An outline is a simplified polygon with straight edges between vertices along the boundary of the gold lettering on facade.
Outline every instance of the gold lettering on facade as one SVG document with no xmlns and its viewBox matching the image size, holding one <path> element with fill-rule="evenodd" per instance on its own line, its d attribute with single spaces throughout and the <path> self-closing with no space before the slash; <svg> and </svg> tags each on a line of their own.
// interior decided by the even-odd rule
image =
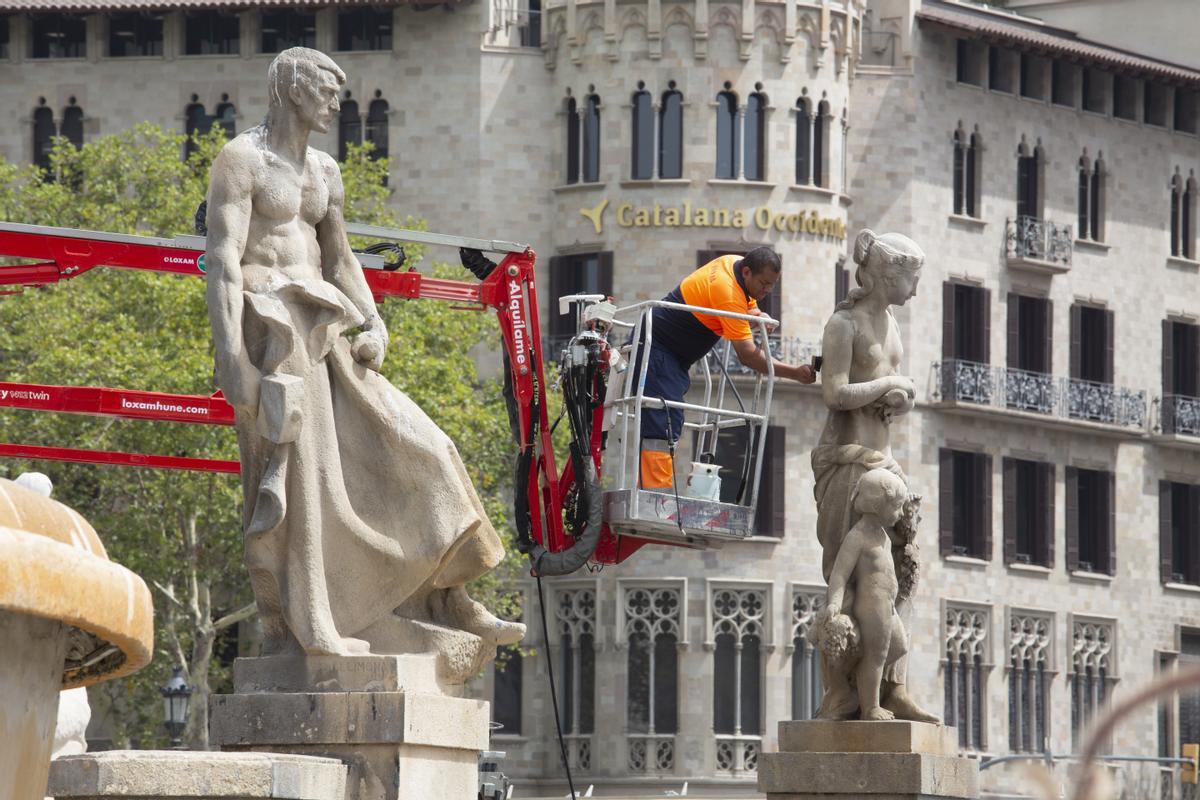
<svg viewBox="0 0 1200 800">
<path fill-rule="evenodd" d="M 768 206 L 760 206 L 752 210 L 734 209 L 723 207 L 693 207 L 690 201 L 684 201 L 681 207 L 661 205 L 657 203 L 652 206 L 638 206 L 629 202 L 622 202 L 617 205 L 616 220 L 619 227 L 659 228 L 690 227 L 714 227 L 743 229 L 751 223 L 761 231 L 830 237 L 842 240 L 846 239 L 846 225 L 842 220 L 821 217 L 814 211 L 785 212 L 774 210 Z M 610 201 L 606 198 L 593 208 L 580 209 L 580 213 L 592 223 L 597 234 L 603 234 L 603 215 Z"/>
</svg>

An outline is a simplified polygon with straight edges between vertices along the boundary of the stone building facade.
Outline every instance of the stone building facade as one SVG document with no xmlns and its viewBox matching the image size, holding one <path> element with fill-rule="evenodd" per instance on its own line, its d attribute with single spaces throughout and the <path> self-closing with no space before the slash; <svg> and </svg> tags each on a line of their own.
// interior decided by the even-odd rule
<svg viewBox="0 0 1200 800">
<path fill-rule="evenodd" d="M 284 41 L 327 50 L 349 74 L 344 125 L 313 144 L 336 154 L 341 138 L 368 137 L 387 149 L 396 209 L 427 219 L 430 229 L 533 243 L 548 320 L 556 293 L 610 291 L 623 303 L 659 298 L 709 254 L 771 244 L 786 264 L 779 293 L 768 306 L 783 321 L 782 354 L 797 361 L 818 352 L 822 325 L 852 279 L 847 245 L 860 228 L 908 233 L 928 253 L 918 295 L 898 312 L 908 373 L 918 382 L 918 408 L 893 426 L 894 452 L 924 500 L 924 572 L 912 629 L 912 685 L 919 702 L 958 723 L 963 751 L 980 757 L 1029 751 L 1071 752 L 1095 707 L 1200 652 L 1200 296 L 1196 242 L 1197 96 L 1200 68 L 1155 61 L 1153 43 L 1116 50 L 1013 12 L 946 0 L 598 0 L 498 0 L 365 11 L 366 5 L 251 7 L 233 14 L 199 4 L 88 2 L 79 45 L 48 4 L 9 0 L 0 56 L 0 152 L 14 162 L 32 162 L 47 128 L 87 140 L 147 120 L 182 131 L 192 124 L 255 125 L 266 109 L 266 65 Z M 780 385 L 776 397 L 768 511 L 758 536 L 714 551 L 648 547 L 620 566 L 544 582 L 550 642 L 541 635 L 536 587 L 525 586 L 529 651 L 479 681 L 504 726 L 492 738 L 523 792 L 564 787 L 547 667 L 555 667 L 567 753 L 576 782 L 605 792 L 666 789 L 753 794 L 757 754 L 774 748 L 777 721 L 812 714 L 821 693 L 806 629 L 823 597 L 809 458 L 826 414 L 817 388 Z M 1187 697 L 1139 715 L 1108 744 L 1113 754 L 1174 754 L 1200 732 L 1200 704 Z M 989 792 L 1020 793 L 1015 770 L 986 771 Z M 158 44 L 122 52 L 159 25 Z"/>
</svg>

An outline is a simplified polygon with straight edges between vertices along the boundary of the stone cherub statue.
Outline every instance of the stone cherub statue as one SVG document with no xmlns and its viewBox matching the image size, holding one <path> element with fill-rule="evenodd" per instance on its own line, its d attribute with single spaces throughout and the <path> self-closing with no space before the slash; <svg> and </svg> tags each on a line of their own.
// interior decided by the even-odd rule
<svg viewBox="0 0 1200 800">
<path fill-rule="evenodd" d="M 889 309 L 914 297 L 925 255 L 915 243 L 900 234 L 877 235 L 866 229 L 857 236 L 854 248 L 857 287 L 840 303 L 826 325 L 823 338 L 823 395 L 830 412 L 818 445 L 812 452 L 823 574 L 828 584 L 847 535 L 858 523 L 861 511 L 855 508 L 854 491 L 864 473 L 883 468 L 906 486 L 906 498 L 899 519 L 889 529 L 899 582 L 891 634 L 907 642 L 906 621 L 911 611 L 909 600 L 919 569 L 914 538 L 920 498 L 907 490 L 907 477 L 890 453 L 890 427 L 893 417 L 907 413 L 914 406 L 914 381 L 898 372 L 903 353 L 899 329 Z M 845 656 L 834 659 L 822 646 L 822 670 L 825 692 L 817 717 L 825 719 L 853 719 L 860 711 L 874 713 L 870 708 L 860 709 L 860 698 L 852 684 L 857 676 Z M 878 704 L 897 719 L 937 722 L 938 718 L 920 708 L 907 692 L 907 658 L 902 654 L 883 663 Z M 861 638 L 878 635 L 864 629 L 852 610 Z M 878 652 L 879 642 L 870 642 L 856 649 Z M 817 635 L 835 641 L 840 637 Z M 839 610 L 848 611 L 848 601 Z"/>
<path fill-rule="evenodd" d="M 848 671 L 853 668 L 859 701 L 860 718 L 866 720 L 894 719 L 893 713 L 880 707 L 880 685 L 885 664 L 892 664 L 907 652 L 906 632 L 896 610 L 899 587 L 890 531 L 902 517 L 908 497 L 907 487 L 901 479 L 885 469 L 874 469 L 865 473 L 858 481 L 851 497 L 852 506 L 861 516 L 842 541 L 829 578 L 826 607 L 822 612 L 822 625 L 817 628 L 822 651 L 838 666 Z M 841 612 L 843 608 L 852 609 L 853 619 Z"/>
<path fill-rule="evenodd" d="M 525 626 L 500 621 L 468 597 L 464 585 L 494 568 L 504 556 L 500 539 L 487 518 L 453 443 L 411 400 L 379 374 L 389 338 L 345 233 L 343 182 L 335 159 L 307 145 L 311 131 L 327 132 L 336 117 L 345 74 L 328 56 L 305 47 L 279 53 L 268 69 L 269 108 L 265 121 L 228 142 L 213 163 L 208 198 L 207 280 L 209 313 L 215 346 L 215 380 L 235 409 L 242 468 L 246 559 L 265 632 L 267 653 L 350 654 L 372 652 L 429 652 L 441 631 L 475 635 L 482 650 L 520 640 Z"/>
</svg>

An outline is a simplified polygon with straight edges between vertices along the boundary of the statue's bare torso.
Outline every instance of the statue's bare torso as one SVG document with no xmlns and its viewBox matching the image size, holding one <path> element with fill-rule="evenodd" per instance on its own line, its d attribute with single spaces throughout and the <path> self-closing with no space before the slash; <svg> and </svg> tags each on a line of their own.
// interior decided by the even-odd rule
<svg viewBox="0 0 1200 800">
<path fill-rule="evenodd" d="M 829 344 L 837 344 L 839 350 L 850 351 L 846 374 L 849 384 L 859 384 L 899 375 L 899 367 L 904 353 L 898 327 L 890 311 L 874 316 L 860 305 L 850 309 L 836 311 L 825 329 L 826 350 L 830 351 Z M 831 414 L 821 436 L 821 445 L 840 445 L 859 444 L 890 455 L 889 423 L 881 413 L 881 399 L 842 414 Z"/>
</svg>

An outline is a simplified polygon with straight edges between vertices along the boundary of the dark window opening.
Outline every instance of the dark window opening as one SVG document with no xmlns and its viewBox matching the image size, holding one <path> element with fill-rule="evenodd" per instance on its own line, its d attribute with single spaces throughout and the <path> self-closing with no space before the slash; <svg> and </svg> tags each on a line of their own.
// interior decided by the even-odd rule
<svg viewBox="0 0 1200 800">
<path fill-rule="evenodd" d="M 519 648 L 512 646 L 504 646 L 498 651 L 494 674 L 493 699 L 492 705 L 493 721 L 501 726 L 494 732 L 506 735 L 520 735 L 522 731 L 521 724 L 522 696 L 523 660 Z"/>
<path fill-rule="evenodd" d="M 985 454 L 941 449 L 940 454 L 940 508 L 941 550 L 943 555 L 957 555 L 983 559 L 991 559 L 991 457 Z"/>
<path fill-rule="evenodd" d="M 961 83 L 982 87 L 984 83 L 984 77 L 987 64 L 987 47 L 981 43 L 964 39 L 958 39 L 956 43 L 956 80 Z"/>
<path fill-rule="evenodd" d="M 1174 97 L 1174 115 L 1173 130 L 1196 134 L 1200 129 L 1197 124 L 1200 119 L 1198 112 L 1200 93 L 1195 90 L 1176 87 Z"/>
<path fill-rule="evenodd" d="M 261 36 L 260 53 L 278 53 L 292 47 L 301 47 L 316 48 L 316 14 L 290 10 L 262 11 L 260 18 L 260 32 Z"/>
<path fill-rule="evenodd" d="M 818 106 L 813 128 L 813 158 L 812 162 L 813 184 L 827 189 L 829 177 L 826 168 L 826 151 L 829 139 L 830 107 L 828 101 L 821 101 Z"/>
<path fill-rule="evenodd" d="M 392 46 L 392 9 L 365 6 L 339 10 L 337 14 L 337 46 L 339 51 L 361 51 L 390 50 Z"/>
<path fill-rule="evenodd" d="M 240 50 L 240 19 L 236 13 L 219 11 L 184 12 L 185 55 L 239 54 Z"/>
<path fill-rule="evenodd" d="M 1163 395 L 1200 396 L 1200 325 L 1168 320 L 1164 321 L 1163 354 Z"/>
<path fill-rule="evenodd" d="M 1016 212 L 1017 217 L 1029 217 L 1041 219 L 1040 208 L 1041 150 L 1039 146 L 1030 154 L 1022 148 L 1018 156 Z"/>
<path fill-rule="evenodd" d="M 542 25 L 542 7 L 541 0 L 528 0 L 526 23 L 519 27 L 520 46 L 540 48 L 542 43 L 541 31 Z"/>
<path fill-rule="evenodd" d="M 226 139 L 232 139 L 236 134 L 236 109 L 235 105 L 227 100 L 224 100 L 216 106 L 214 124 L 220 127 L 223 131 Z"/>
<path fill-rule="evenodd" d="M 1178 702 L 1178 725 L 1179 743 L 1189 743 L 1200 742 L 1200 689 L 1192 688 L 1179 693 Z M 1181 634 L 1181 644 L 1177 667 L 1182 670 L 1193 668 L 1200 663 L 1200 632 L 1184 630 Z M 1173 749 L 1168 756 L 1177 757 L 1181 754 Z"/>
<path fill-rule="evenodd" d="M 594 636 L 590 633 L 579 634 L 577 643 L 569 633 L 562 636 L 560 667 L 563 678 L 562 697 L 571 699 L 562 704 L 563 716 L 563 732 L 574 734 L 585 734 L 594 732 L 595 693 L 595 669 Z"/>
<path fill-rule="evenodd" d="M 575 294 L 602 294 L 610 297 L 613 293 L 613 261 L 611 252 L 598 252 L 551 257 L 549 272 L 550 291 L 549 306 L 551 310 L 550 335 L 552 346 L 547 351 L 551 357 L 557 358 L 558 344 L 564 344 L 577 332 L 573 314 L 561 315 L 557 313 L 558 297 Z"/>
<path fill-rule="evenodd" d="M 1051 303 L 1048 299 L 1009 293 L 1008 322 L 1008 367 L 1048 375 L 1052 370 L 1052 332 Z"/>
<path fill-rule="evenodd" d="M 1113 472 L 1068 467 L 1068 518 L 1067 533 L 1069 569 L 1114 575 L 1115 564 L 1112 535 L 1113 515 Z"/>
<path fill-rule="evenodd" d="M 338 129 L 338 161 L 345 161 L 350 145 L 360 145 L 363 140 L 363 123 L 357 102 L 348 98 L 341 102 Z"/>
<path fill-rule="evenodd" d="M 10 56 L 10 50 L 9 46 L 10 38 L 10 16 L 0 16 L 0 59 L 8 59 Z"/>
<path fill-rule="evenodd" d="M 723 91 L 717 96 L 716 165 L 716 179 L 735 179 L 738 175 L 738 128 L 737 124 L 738 104 L 736 95 L 730 91 Z"/>
<path fill-rule="evenodd" d="M 977 201 L 978 171 L 978 161 L 981 153 L 978 134 L 972 134 L 968 137 L 961 127 L 954 135 L 953 174 L 954 191 L 953 196 L 953 206 L 955 215 L 978 216 Z"/>
<path fill-rule="evenodd" d="M 1112 310 L 1090 306 L 1074 305 L 1072 309 L 1071 378 L 1110 385 L 1113 380 L 1113 339 Z"/>
<path fill-rule="evenodd" d="M 44 105 L 35 109 L 33 117 L 33 163 L 43 171 L 48 172 L 50 168 L 50 154 L 52 147 L 52 139 L 57 133 L 52 110 Z"/>
<path fill-rule="evenodd" d="M 714 658 L 714 707 L 713 714 L 714 732 L 718 734 L 758 734 L 762 731 L 760 694 L 761 676 L 761 642 L 758 636 L 748 634 L 742 636 L 740 643 L 733 634 L 723 633 L 716 636 L 716 644 Z M 737 718 L 738 703 L 734 698 L 740 698 L 740 719 Z M 741 684 L 736 683 L 738 674 L 741 679 Z M 740 673 L 736 670 L 740 659 Z"/>
<path fill-rule="evenodd" d="M 1113 116 L 1120 119 L 1137 120 L 1137 90 L 1138 82 L 1134 79 L 1124 75 L 1113 75 Z"/>
<path fill-rule="evenodd" d="M 801 98 L 797 101 L 796 124 L 796 149 L 795 158 L 796 166 L 795 170 L 796 174 L 795 179 L 797 185 L 805 185 L 810 182 L 812 171 L 812 134 L 813 120 L 808 99 Z"/>
<path fill-rule="evenodd" d="M 850 274 L 845 265 L 845 260 L 843 256 L 836 261 L 835 272 L 835 305 L 840 303 L 847 298 L 850 288 Z"/>
<path fill-rule="evenodd" d="M 951 333 L 950 349 L 946 356 L 951 359 L 981 363 L 988 363 L 988 292 L 980 287 L 961 284 L 947 284 L 952 294 Z"/>
<path fill-rule="evenodd" d="M 748 96 L 744 117 L 744 166 L 746 180 L 761 181 L 766 179 L 765 171 L 766 161 L 766 113 L 767 97 L 758 91 Z"/>
<path fill-rule="evenodd" d="M 600 169 L 600 97 L 595 94 L 590 94 L 586 99 L 586 106 L 584 114 L 582 144 L 583 153 L 582 164 L 583 173 L 582 178 L 584 182 L 598 182 Z"/>
<path fill-rule="evenodd" d="M 1082 72 L 1082 105 L 1084 110 L 1099 113 L 1106 113 L 1106 99 L 1109 80 L 1109 74 L 1093 68 L 1083 67 Z"/>
<path fill-rule="evenodd" d="M 213 119 L 207 115 L 204 105 L 194 101 L 197 97 L 193 96 L 193 101 L 185 109 L 185 159 L 191 155 L 197 148 L 195 137 L 203 135 L 212 127 Z"/>
<path fill-rule="evenodd" d="M 663 179 L 678 179 L 682 177 L 683 125 L 682 93 L 672 88 L 663 94 L 660 112 L 659 145 L 659 177 Z"/>
<path fill-rule="evenodd" d="M 651 94 L 643 88 L 644 84 L 639 81 L 639 89 L 632 96 L 632 131 L 631 178 L 635 180 L 650 180 L 653 176 L 654 117 Z"/>
<path fill-rule="evenodd" d="M 1007 563 L 1033 564 L 1048 567 L 1053 564 L 1054 508 L 1054 465 L 1045 463 L 1005 457 L 1003 480 L 1004 501 L 1005 553 Z"/>
<path fill-rule="evenodd" d="M 630 731 L 641 733 L 676 733 L 678 729 L 678 647 L 675 633 L 659 631 L 652 637 L 643 631 L 630 633 L 627 666 L 628 686 L 627 717 Z"/>
<path fill-rule="evenodd" d="M 565 102 L 566 126 L 566 184 L 574 184 L 579 182 L 580 170 L 580 121 L 575 98 L 568 97 Z"/>
<path fill-rule="evenodd" d="M 1147 124 L 1163 127 L 1167 126 L 1167 118 L 1169 90 L 1167 86 L 1163 84 L 1147 81 L 1144 85 L 1143 121 Z"/>
<path fill-rule="evenodd" d="M 49 13 L 32 15 L 30 19 L 32 44 L 31 53 L 32 58 L 86 58 L 86 18 L 82 15 Z"/>
<path fill-rule="evenodd" d="M 1046 81 L 1047 63 L 1046 59 L 1023 51 L 1020 55 L 1020 96 L 1040 100 L 1046 99 Z"/>
<path fill-rule="evenodd" d="M 768 426 L 763 449 L 759 488 L 753 530 L 754 535 L 783 538 L 785 530 L 785 470 L 786 452 L 785 445 L 786 429 L 780 426 Z M 715 461 L 720 467 L 720 500 L 726 503 L 747 503 L 753 487 L 749 480 L 753 473 L 754 461 L 757 456 L 758 428 L 740 426 L 721 430 L 716 442 Z M 750 437 L 753 432 L 755 439 L 751 442 Z"/>
<path fill-rule="evenodd" d="M 387 101 L 379 97 L 376 91 L 376 98 L 369 103 L 364 133 L 364 141 L 372 143 L 371 159 L 384 159 L 389 157 L 389 141 L 388 128 L 389 106 Z"/>
<path fill-rule="evenodd" d="M 109 53 L 110 57 L 158 56 L 163 54 L 163 15 L 143 12 L 111 14 L 108 19 L 109 29 Z"/>
<path fill-rule="evenodd" d="M 991 45 L 988 52 L 989 74 L 989 89 L 1012 94 L 1016 91 L 1015 82 L 1018 70 L 1018 54 L 1014 51 Z"/>
<path fill-rule="evenodd" d="M 1200 486 L 1176 482 L 1162 481 L 1160 485 L 1160 525 L 1164 535 L 1161 541 L 1162 579 L 1166 582 L 1200 585 Z"/>
<path fill-rule="evenodd" d="M 59 134 L 66 139 L 77 149 L 83 146 L 83 123 L 84 115 L 83 110 L 75 104 L 73 97 L 70 103 L 64 110 Z"/>
<path fill-rule="evenodd" d="M 1078 70 L 1076 66 L 1056 59 L 1052 63 L 1051 72 L 1052 92 L 1051 99 L 1053 104 L 1071 107 L 1075 107 L 1077 103 L 1077 94 L 1076 85 Z"/>
</svg>

